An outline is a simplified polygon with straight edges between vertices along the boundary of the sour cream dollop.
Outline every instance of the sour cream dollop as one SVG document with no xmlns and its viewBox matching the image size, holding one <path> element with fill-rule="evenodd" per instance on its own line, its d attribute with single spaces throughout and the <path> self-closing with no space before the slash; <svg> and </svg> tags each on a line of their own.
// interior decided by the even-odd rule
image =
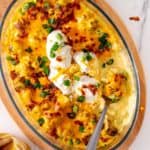
<svg viewBox="0 0 150 150">
<path fill-rule="evenodd" d="M 80 96 L 85 96 L 86 101 L 89 102 L 93 102 L 96 98 L 97 94 L 97 90 L 96 86 L 98 83 L 94 78 L 90 77 L 87 75 L 83 75 L 81 76 L 79 81 L 76 81 L 72 79 L 65 73 L 66 69 L 70 67 L 71 66 L 71 62 L 73 58 L 71 52 L 72 47 L 71 46 L 66 44 L 67 42 L 67 37 L 60 31 L 62 30 L 55 30 L 48 35 L 47 39 L 46 48 L 46 52 L 48 57 L 50 61 L 50 73 L 48 78 L 52 81 L 57 88 L 65 95 L 75 94 L 77 97 Z M 80 66 L 81 72 L 85 72 L 88 73 L 88 61 L 96 57 L 94 53 L 88 52 L 78 52 L 74 54 L 74 59 L 76 63 Z"/>
<path fill-rule="evenodd" d="M 84 95 L 87 102 L 92 102 L 96 99 L 97 95 L 97 88 L 96 86 L 98 83 L 95 79 L 88 76 L 81 76 L 79 81 L 75 81 L 74 86 L 73 88 L 76 95 L 79 96 Z"/>
<path fill-rule="evenodd" d="M 50 64 L 50 70 L 51 70 L 48 78 L 53 82 L 55 86 L 59 88 L 61 92 L 65 95 L 67 95 L 71 93 L 70 86 L 66 86 L 62 83 L 67 79 L 70 80 L 68 76 L 61 73 L 60 70 L 67 69 L 69 66 L 70 68 L 72 58 L 71 51 L 71 46 L 67 45 L 67 37 L 60 31 L 62 30 L 55 30 L 49 34 L 47 38 L 46 49 L 47 56 L 49 59 L 51 63 Z"/>
<path fill-rule="evenodd" d="M 96 57 L 94 53 L 90 52 L 78 52 L 76 53 L 75 53 L 74 57 L 73 57 L 76 63 L 80 66 L 81 70 L 81 72 L 89 73 L 87 72 L 89 72 L 89 68 L 88 63 L 89 65 L 89 60 L 88 60 L 90 56 L 91 59 L 95 59 Z"/>
</svg>

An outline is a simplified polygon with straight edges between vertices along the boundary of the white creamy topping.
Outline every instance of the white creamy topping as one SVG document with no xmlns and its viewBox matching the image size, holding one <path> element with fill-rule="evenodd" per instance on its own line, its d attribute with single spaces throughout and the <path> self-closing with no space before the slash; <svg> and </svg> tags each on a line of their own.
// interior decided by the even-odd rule
<svg viewBox="0 0 150 150">
<path fill-rule="evenodd" d="M 78 96 L 82 96 L 83 95 L 83 91 L 85 95 L 84 95 L 87 102 L 93 102 L 96 98 L 97 94 L 94 94 L 88 86 L 91 85 L 96 87 L 96 86 L 98 83 L 95 79 L 88 76 L 81 76 L 79 81 L 75 81 L 73 88 L 76 95 Z"/>
<path fill-rule="evenodd" d="M 82 96 L 84 91 L 85 100 L 86 98 L 87 102 L 91 102 L 96 99 L 96 93 L 93 92 L 91 88 L 90 90 L 89 84 L 91 86 L 96 86 L 98 82 L 95 79 L 88 76 L 81 76 L 79 81 L 71 81 L 68 75 L 67 74 L 63 74 L 60 70 L 69 68 L 71 64 L 72 59 L 71 50 L 71 46 L 65 44 L 67 41 L 67 39 L 65 35 L 59 30 L 56 30 L 54 31 L 48 35 L 46 47 L 47 55 L 51 63 L 50 64 L 50 73 L 48 78 L 53 82 L 56 87 L 60 89 L 61 92 L 65 95 L 74 94 L 75 92 L 76 96 Z M 74 59 L 78 65 L 80 65 L 82 73 L 83 72 L 88 72 L 88 63 L 87 54 L 91 56 L 89 57 L 92 59 L 97 56 L 90 52 L 78 52 L 74 55 Z M 65 81 L 69 82 L 69 85 L 66 83 L 65 82 Z M 51 53 L 55 55 L 53 55 L 51 57 Z"/>
<path fill-rule="evenodd" d="M 70 81 L 69 77 L 65 74 L 60 76 L 54 81 L 55 86 L 61 90 L 64 95 L 68 95 L 72 93 L 72 85 L 66 86 L 64 83 L 64 81 L 68 81 L 66 80 Z"/>
<path fill-rule="evenodd" d="M 70 67 L 72 58 L 71 51 L 71 46 L 65 44 L 67 41 L 67 39 L 65 35 L 59 30 L 55 30 L 48 35 L 47 40 L 46 49 L 47 55 L 51 63 L 50 64 L 50 73 L 48 78 L 55 84 L 55 86 L 59 88 L 64 95 L 67 95 L 71 93 L 70 86 L 65 86 L 64 84 L 64 80 L 68 80 L 70 79 L 66 76 L 68 75 L 60 75 L 62 74 L 58 71 L 61 69 L 65 69 L 69 67 Z M 51 56 L 51 52 L 53 55 L 55 56 Z"/>
<path fill-rule="evenodd" d="M 70 67 L 72 58 L 71 53 L 71 46 L 67 45 L 63 47 L 59 50 L 55 52 L 55 56 L 56 54 L 55 58 L 51 58 L 51 67 L 56 68 L 66 68 Z"/>
<path fill-rule="evenodd" d="M 50 51 L 55 43 L 59 43 L 57 44 L 63 47 L 65 44 L 66 41 L 67 43 L 67 37 L 60 31 L 62 30 L 55 30 L 49 34 L 47 38 L 46 50 L 48 58 L 51 60 L 50 53 Z"/>
<path fill-rule="evenodd" d="M 80 66 L 81 70 L 81 72 L 83 72 L 88 73 L 89 69 L 88 63 L 90 62 L 85 58 L 87 57 L 87 53 L 85 52 L 78 52 L 74 55 L 74 59 L 76 63 Z M 91 59 L 96 58 L 95 54 L 94 54 L 90 52 L 88 54 L 93 58 Z"/>
</svg>

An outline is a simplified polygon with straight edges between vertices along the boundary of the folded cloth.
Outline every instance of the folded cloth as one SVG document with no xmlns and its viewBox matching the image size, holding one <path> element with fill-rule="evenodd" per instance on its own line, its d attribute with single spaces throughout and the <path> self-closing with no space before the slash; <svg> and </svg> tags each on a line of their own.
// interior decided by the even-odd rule
<svg viewBox="0 0 150 150">
<path fill-rule="evenodd" d="M 6 133 L 0 133 L 0 150 L 30 150 L 29 146 L 20 140 L 13 136 Z"/>
</svg>

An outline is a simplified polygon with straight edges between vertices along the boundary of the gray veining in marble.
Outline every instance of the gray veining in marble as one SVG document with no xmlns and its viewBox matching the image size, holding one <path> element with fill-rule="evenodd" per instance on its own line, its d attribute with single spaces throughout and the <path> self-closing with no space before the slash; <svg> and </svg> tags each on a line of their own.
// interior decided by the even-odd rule
<svg viewBox="0 0 150 150">
<path fill-rule="evenodd" d="M 149 0 L 144 0 L 143 7 L 142 8 L 143 20 L 141 26 L 141 30 L 139 44 L 139 48 L 140 52 L 142 47 L 140 46 L 142 46 L 142 42 L 143 34 L 145 27 L 144 29 L 145 25 L 145 21 L 146 23 L 148 13 L 146 12 L 148 12 L 149 4 Z"/>
</svg>

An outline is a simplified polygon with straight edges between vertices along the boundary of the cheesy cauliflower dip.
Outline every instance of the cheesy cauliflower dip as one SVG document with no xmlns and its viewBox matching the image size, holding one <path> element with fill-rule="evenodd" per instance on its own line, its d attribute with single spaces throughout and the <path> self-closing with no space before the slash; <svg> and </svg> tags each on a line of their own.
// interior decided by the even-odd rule
<svg viewBox="0 0 150 150">
<path fill-rule="evenodd" d="M 19 6 L 13 11 L 13 15 L 10 19 L 3 37 L 2 43 L 5 50 L 6 59 L 9 73 L 13 87 L 19 97 L 18 102 L 22 105 L 23 111 L 27 112 L 30 117 L 39 130 L 48 135 L 49 139 L 54 141 L 60 147 L 65 150 L 84 150 L 96 126 L 98 120 L 104 107 L 106 99 L 112 102 L 108 109 L 99 141 L 97 149 L 109 149 L 113 144 L 118 139 L 125 129 L 130 123 L 132 119 L 135 105 L 136 97 L 135 83 L 131 65 L 125 49 L 120 39 L 115 31 L 105 18 L 85 0 L 23 0 Z"/>
</svg>

